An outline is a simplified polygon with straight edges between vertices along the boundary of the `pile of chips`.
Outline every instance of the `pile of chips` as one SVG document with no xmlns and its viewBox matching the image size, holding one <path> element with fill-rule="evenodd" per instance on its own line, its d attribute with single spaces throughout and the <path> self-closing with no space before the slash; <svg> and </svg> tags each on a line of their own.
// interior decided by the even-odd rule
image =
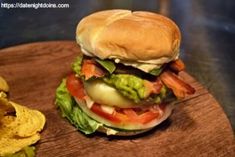
<svg viewBox="0 0 235 157">
<path fill-rule="evenodd" d="M 7 99 L 7 93 L 9 90 L 9 88 L 5 80 L 1 77 L 0 78 L 0 156 L 8 156 L 12 154 L 14 154 L 23 150 L 30 150 L 27 152 L 23 152 L 27 154 L 26 156 L 34 156 L 34 152 L 30 154 L 31 149 L 25 149 L 29 146 L 37 142 L 40 138 L 40 132 L 43 128 L 46 120 L 44 115 L 39 111 L 27 108 L 27 107 L 18 104 Z"/>
</svg>

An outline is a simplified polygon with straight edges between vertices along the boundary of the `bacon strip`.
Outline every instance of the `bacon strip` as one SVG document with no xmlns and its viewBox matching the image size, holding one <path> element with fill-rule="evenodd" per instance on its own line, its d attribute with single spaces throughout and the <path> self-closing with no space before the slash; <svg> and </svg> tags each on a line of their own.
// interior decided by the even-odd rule
<svg viewBox="0 0 235 157">
<path fill-rule="evenodd" d="M 187 94 L 193 94 L 195 93 L 195 89 L 188 84 L 183 81 L 177 77 L 178 76 L 173 73 L 169 71 L 164 71 L 160 76 L 160 78 L 167 87 L 173 90 L 173 94 L 174 93 L 176 97 L 180 98 L 184 98 Z"/>
<path fill-rule="evenodd" d="M 185 66 L 182 60 L 180 59 L 178 59 L 174 61 L 169 64 L 170 69 L 176 72 L 179 72 L 184 70 L 185 68 Z"/>
<path fill-rule="evenodd" d="M 163 86 L 163 82 L 162 84 L 161 80 L 157 79 L 156 81 L 152 82 L 145 80 L 144 81 L 144 85 L 147 90 L 146 89 L 147 92 L 148 97 L 150 94 L 159 94 Z"/>
<path fill-rule="evenodd" d="M 101 77 L 105 75 L 105 73 L 102 69 L 97 66 L 95 61 L 87 59 L 85 61 L 84 59 L 81 70 L 81 75 L 84 75 L 86 80 L 94 76 L 97 77 Z"/>
</svg>

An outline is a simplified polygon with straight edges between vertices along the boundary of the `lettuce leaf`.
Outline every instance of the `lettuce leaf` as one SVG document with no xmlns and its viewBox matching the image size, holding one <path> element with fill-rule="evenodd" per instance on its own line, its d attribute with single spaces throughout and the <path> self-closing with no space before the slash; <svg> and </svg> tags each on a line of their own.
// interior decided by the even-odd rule
<svg viewBox="0 0 235 157">
<path fill-rule="evenodd" d="M 56 101 L 55 101 L 57 105 L 60 109 L 63 117 L 66 117 L 69 121 L 72 124 L 78 129 L 84 133 L 86 134 L 90 134 L 95 132 L 102 124 L 99 123 L 92 119 L 82 111 L 76 103 L 72 96 L 69 93 L 66 87 L 66 83 L 65 85 L 66 80 L 64 79 L 57 89 L 56 92 Z"/>
<path fill-rule="evenodd" d="M 66 79 L 63 79 L 62 82 L 56 90 L 56 97 L 55 102 L 60 109 L 63 117 L 66 117 L 70 119 L 70 116 L 66 116 L 69 115 L 72 111 L 72 107 L 74 103 L 74 102 L 66 87 Z"/>
<path fill-rule="evenodd" d="M 80 75 L 82 62 L 83 58 L 83 56 L 81 55 L 79 56 L 78 56 L 72 64 L 72 68 L 74 72 L 78 75 Z"/>
<path fill-rule="evenodd" d="M 103 78 L 104 82 L 105 82 L 110 85 L 116 88 L 120 93 L 129 98 L 133 100 L 137 103 L 142 99 L 144 99 L 149 95 L 148 90 L 145 86 L 144 84 L 144 80 L 140 78 L 133 75 L 125 74 L 113 74 L 109 77 L 107 77 Z"/>
<path fill-rule="evenodd" d="M 98 63 L 103 67 L 111 74 L 115 71 L 116 67 L 114 63 L 113 62 L 108 60 L 104 60 L 96 59 L 97 64 Z"/>
<path fill-rule="evenodd" d="M 164 68 L 156 68 L 152 69 L 150 72 L 149 70 L 149 74 L 156 76 L 159 76 L 161 73 L 163 69 Z"/>
</svg>

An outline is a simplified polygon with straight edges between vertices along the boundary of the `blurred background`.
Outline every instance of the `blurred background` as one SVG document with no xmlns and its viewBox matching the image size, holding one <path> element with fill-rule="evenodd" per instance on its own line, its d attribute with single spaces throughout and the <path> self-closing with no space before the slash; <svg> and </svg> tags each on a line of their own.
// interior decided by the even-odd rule
<svg viewBox="0 0 235 157">
<path fill-rule="evenodd" d="M 1 4 L 0 13 L 0 49 L 20 44 L 40 41 L 63 40 L 75 40 L 75 29 L 77 24 L 81 18 L 93 12 L 101 10 L 119 8 L 119 9 L 142 10 L 150 11 L 163 14 L 174 20 L 178 25 L 182 32 L 182 37 L 181 56 L 186 64 L 187 71 L 206 87 L 214 96 L 219 102 L 230 120 L 235 131 L 235 83 L 233 82 L 235 79 L 235 7 L 235 0 L 143 0 L 59 0 L 47 0 L 41 1 L 37 0 L 29 1 L 20 0 L 17 2 L 28 3 L 60 3 L 69 4 L 69 8 L 51 8 L 47 9 L 43 8 L 36 9 L 30 8 L 15 8 L 10 9 L 4 8 L 4 3 L 12 3 L 12 0 L 0 0 Z"/>
</svg>

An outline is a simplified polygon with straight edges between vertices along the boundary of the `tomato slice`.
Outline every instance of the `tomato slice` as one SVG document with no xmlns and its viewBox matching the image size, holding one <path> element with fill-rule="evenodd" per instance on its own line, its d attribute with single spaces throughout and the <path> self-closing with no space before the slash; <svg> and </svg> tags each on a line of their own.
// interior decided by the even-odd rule
<svg viewBox="0 0 235 157">
<path fill-rule="evenodd" d="M 138 121 L 143 124 L 146 124 L 157 118 L 158 118 L 159 114 L 159 112 L 156 112 L 148 111 L 138 116 Z"/>
<path fill-rule="evenodd" d="M 84 98 L 85 96 L 84 88 L 83 86 L 83 82 L 78 78 L 76 78 L 75 74 L 71 74 L 67 77 L 66 82 L 66 86 L 70 94 L 80 100 Z"/>
<path fill-rule="evenodd" d="M 129 121 L 129 117 L 126 115 L 122 113 L 118 112 L 115 110 L 113 114 L 114 116 L 118 118 L 121 122 L 125 122 Z"/>
<path fill-rule="evenodd" d="M 114 114 L 110 114 L 102 110 L 102 109 L 99 104 L 95 103 L 94 103 L 91 108 L 91 112 L 92 111 L 98 115 L 115 123 L 120 123 L 121 121 L 120 117 L 119 119 L 118 116 Z"/>
<path fill-rule="evenodd" d="M 134 118 L 138 117 L 137 113 L 132 109 L 130 108 L 126 108 L 128 109 L 123 109 L 123 112 L 129 117 L 133 117 Z"/>
<path fill-rule="evenodd" d="M 114 123 L 135 123 L 146 124 L 159 117 L 160 115 L 158 110 L 153 110 L 155 111 L 149 110 L 139 115 L 132 109 L 131 108 L 127 109 L 116 110 L 112 113 L 114 114 L 110 114 L 102 110 L 102 109 L 99 104 L 96 103 L 95 102 L 91 108 L 91 112 L 92 111 L 96 114 Z"/>
</svg>

